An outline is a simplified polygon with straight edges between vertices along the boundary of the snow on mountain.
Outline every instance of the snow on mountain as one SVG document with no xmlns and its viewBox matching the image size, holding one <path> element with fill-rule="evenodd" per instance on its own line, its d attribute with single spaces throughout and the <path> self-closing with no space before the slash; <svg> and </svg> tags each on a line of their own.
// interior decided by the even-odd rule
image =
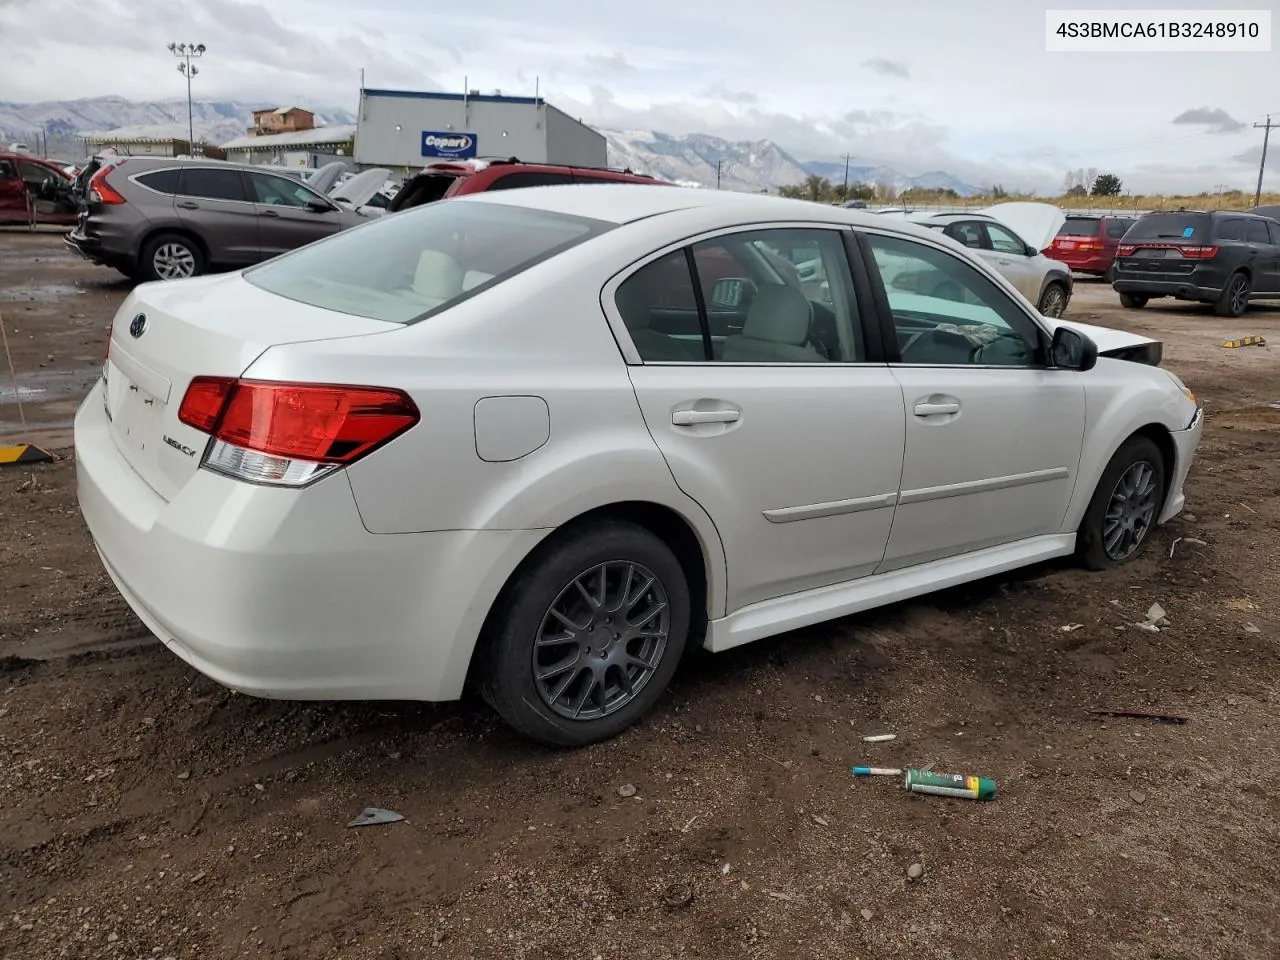
<svg viewBox="0 0 1280 960">
<path fill-rule="evenodd" d="M 186 138 L 188 133 L 187 100 L 178 98 L 161 101 L 138 102 L 112 96 L 87 99 L 30 103 L 12 103 L 0 101 L 0 140 L 6 145 L 11 141 L 24 141 L 34 148 L 39 140 L 47 140 L 50 152 L 72 158 L 78 157 L 84 148 L 76 139 L 89 133 L 124 130 L 128 135 L 139 136 Z M 191 105 L 195 138 L 218 145 L 242 135 L 252 123 L 252 111 L 280 104 L 197 100 Z M 355 123 L 354 113 L 341 109 L 320 108 L 315 111 L 317 125 Z"/>
<path fill-rule="evenodd" d="M 892 168 L 882 165 L 851 164 L 848 169 L 848 182 L 892 186 L 900 191 L 914 187 L 925 189 L 953 189 L 961 197 L 979 195 L 983 190 L 942 171 L 931 171 L 913 176 L 904 174 Z M 844 183 L 845 171 L 844 161 L 814 160 L 801 164 L 806 173 L 826 178 L 834 184 Z"/>
<path fill-rule="evenodd" d="M 707 134 L 672 135 L 654 131 L 622 131 L 601 129 L 607 140 L 610 166 L 623 167 L 669 180 L 715 188 L 718 164 L 721 188 L 754 192 L 802 182 L 807 174 L 797 160 L 772 141 L 730 141 Z"/>
</svg>

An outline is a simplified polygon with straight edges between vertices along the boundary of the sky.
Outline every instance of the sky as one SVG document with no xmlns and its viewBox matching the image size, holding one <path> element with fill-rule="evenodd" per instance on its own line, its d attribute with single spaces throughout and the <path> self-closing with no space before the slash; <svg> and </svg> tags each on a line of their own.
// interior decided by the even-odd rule
<svg viewBox="0 0 1280 960">
<path fill-rule="evenodd" d="M 1103 7 L 1103 2 L 1038 4 L 1024 0 L 898 0 L 888 3 L 812 0 L 790 8 L 782 2 L 669 0 L 591 7 L 580 0 L 501 0 L 449 4 L 391 0 L 0 0 L 0 101 L 59 100 L 108 95 L 163 100 L 186 93 L 166 44 L 181 40 L 207 44 L 195 90 L 198 99 L 239 99 L 355 109 L 362 67 L 368 87 L 534 94 L 595 126 L 773 140 L 801 160 L 852 157 L 855 164 L 888 164 L 910 175 L 940 169 L 980 186 L 1060 188 L 1067 171 L 1083 167 L 1118 173 L 1133 192 L 1254 188 L 1263 131 L 1252 127 L 1269 113 L 1280 122 L 1280 40 L 1270 53 L 1047 53 L 1044 9 Z M 1159 9 L 1266 8 L 1264 0 L 1162 0 Z M 1267 180 L 1268 189 L 1280 189 L 1280 139 L 1278 134 Z"/>
</svg>

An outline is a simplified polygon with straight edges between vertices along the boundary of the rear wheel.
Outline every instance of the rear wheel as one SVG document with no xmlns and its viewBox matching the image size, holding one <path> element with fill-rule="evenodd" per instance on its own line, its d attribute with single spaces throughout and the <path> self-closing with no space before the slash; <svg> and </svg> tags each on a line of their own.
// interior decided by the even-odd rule
<svg viewBox="0 0 1280 960">
<path fill-rule="evenodd" d="M 685 650 L 691 615 L 690 591 L 681 564 L 668 546 L 649 530 L 629 522 L 609 521 L 565 532 L 540 548 L 504 592 L 492 616 L 482 652 L 480 689 L 487 702 L 517 731 L 537 741 L 556 746 L 580 746 L 613 737 L 630 726 L 654 705 L 668 684 Z"/>
<path fill-rule="evenodd" d="M 139 263 L 139 271 L 146 280 L 162 281 L 188 278 L 202 274 L 205 268 L 205 258 L 198 244 L 189 238 L 180 234 L 164 233 L 150 239 L 142 250 Z"/>
<path fill-rule="evenodd" d="M 1214 306 L 1215 313 L 1220 316 L 1227 317 L 1239 317 L 1245 312 L 1250 291 L 1250 283 L 1248 277 L 1241 273 L 1237 272 L 1230 277 Z"/>
<path fill-rule="evenodd" d="M 1148 297 L 1129 293 L 1120 293 L 1120 299 L 1121 305 L 1126 308 L 1135 309 L 1144 307 L 1148 302 Z"/>
<path fill-rule="evenodd" d="M 1165 463 L 1160 450 L 1152 440 L 1144 436 L 1133 436 L 1121 446 L 1104 471 L 1078 531 L 1078 552 L 1085 566 L 1094 570 L 1104 570 L 1124 564 L 1140 555 L 1151 530 L 1155 526 L 1164 498 Z"/>
<path fill-rule="evenodd" d="M 1042 315 L 1053 318 L 1061 317 L 1067 306 L 1067 293 L 1063 284 L 1056 282 L 1052 282 L 1045 289 L 1040 299 L 1039 310 Z"/>
</svg>

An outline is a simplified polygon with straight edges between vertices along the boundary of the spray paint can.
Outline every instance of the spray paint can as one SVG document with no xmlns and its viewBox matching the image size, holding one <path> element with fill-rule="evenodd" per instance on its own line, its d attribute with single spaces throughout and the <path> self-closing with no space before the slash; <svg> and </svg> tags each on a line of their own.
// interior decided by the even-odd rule
<svg viewBox="0 0 1280 960">
<path fill-rule="evenodd" d="M 912 769 L 908 769 L 905 774 L 903 786 L 907 790 L 912 792 L 976 800 L 989 800 L 995 798 L 997 786 L 994 780 L 978 776 L 959 774 L 948 774 Z"/>
</svg>

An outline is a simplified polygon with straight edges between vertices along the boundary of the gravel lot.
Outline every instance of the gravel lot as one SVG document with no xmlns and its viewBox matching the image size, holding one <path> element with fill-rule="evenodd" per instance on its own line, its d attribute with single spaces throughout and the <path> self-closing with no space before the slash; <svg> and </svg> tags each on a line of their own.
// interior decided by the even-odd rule
<svg viewBox="0 0 1280 960">
<path fill-rule="evenodd" d="M 1108 286 L 1081 281 L 1067 317 L 1160 334 L 1168 363 L 1205 399 L 1208 429 L 1188 485 L 1188 514 L 1159 532 L 1143 560 L 1105 576 L 1055 563 L 719 654 L 695 656 L 645 723 L 612 742 L 576 752 L 547 752 L 516 739 L 479 704 L 294 704 L 237 697 L 194 673 L 144 633 L 103 574 L 76 509 L 69 427 L 74 408 L 99 368 L 107 323 L 129 284 L 66 253 L 57 233 L 0 232 L 0 311 L 14 356 L 28 428 L 21 430 L 11 381 L 0 386 L 0 436 L 41 440 L 64 457 L 49 466 L 0 468 L 0 859 L 0 957 L 77 958 L 621 958 L 1273 958 L 1280 955 L 1275 864 L 1280 855 L 1280 646 L 1280 381 L 1272 348 L 1221 349 L 1222 339 L 1259 333 L 1280 346 L 1280 308 L 1254 308 L 1236 322 L 1185 304 L 1122 312 Z M 909 795 L 888 780 L 853 781 L 850 764 L 923 765 L 996 777 L 1001 796 L 989 805 Z M 1192 718 L 1185 726 L 1092 716 L 1101 706 L 1168 710 Z M 344 825 L 366 805 L 398 810 L 405 821 L 356 830 Z M 1157 601 L 1171 624 L 1158 634 L 1133 627 Z M 864 745 L 860 736 L 888 732 L 896 742 Z"/>
</svg>

